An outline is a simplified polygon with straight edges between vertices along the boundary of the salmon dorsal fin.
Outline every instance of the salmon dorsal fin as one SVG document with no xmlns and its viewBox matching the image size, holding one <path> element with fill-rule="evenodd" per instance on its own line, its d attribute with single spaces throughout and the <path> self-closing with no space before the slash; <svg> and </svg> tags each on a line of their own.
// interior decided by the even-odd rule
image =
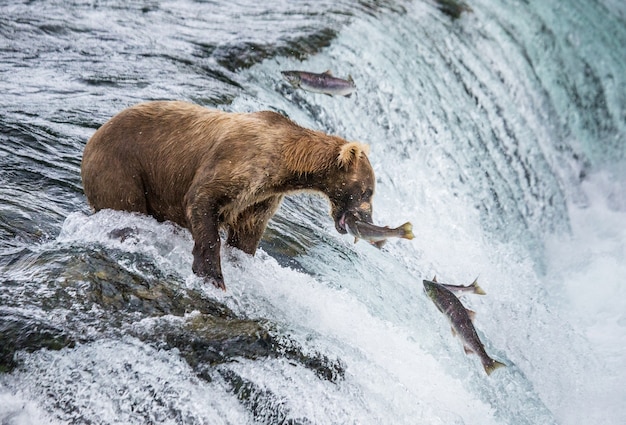
<svg viewBox="0 0 626 425">
<path fill-rule="evenodd" d="M 474 293 L 480 295 L 486 295 L 486 293 L 478 284 L 477 279 L 479 278 L 476 278 L 470 286 L 474 288 Z"/>
<path fill-rule="evenodd" d="M 332 70 L 326 70 L 326 71 L 322 73 L 322 74 L 326 75 L 331 76 L 333 75 L 331 71 Z"/>
</svg>

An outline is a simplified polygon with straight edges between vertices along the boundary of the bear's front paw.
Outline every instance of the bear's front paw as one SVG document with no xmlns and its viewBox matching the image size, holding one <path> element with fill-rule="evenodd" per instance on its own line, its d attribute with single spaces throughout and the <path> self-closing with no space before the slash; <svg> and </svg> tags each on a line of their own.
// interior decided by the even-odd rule
<svg viewBox="0 0 626 425">
<path fill-rule="evenodd" d="M 223 277 L 221 276 L 210 276 L 206 274 L 196 273 L 198 275 L 202 277 L 206 283 L 210 283 L 214 285 L 216 288 L 221 289 L 225 291 L 226 289 Z"/>
<path fill-rule="evenodd" d="M 200 277 L 204 278 L 205 282 L 210 282 L 217 288 L 224 290 L 226 290 L 223 277 L 221 271 L 217 270 L 208 262 L 201 259 L 199 261 L 195 259 L 192 268 L 193 272 Z"/>
<path fill-rule="evenodd" d="M 208 281 L 213 284 L 216 288 L 221 289 L 226 292 L 226 288 L 224 283 L 223 278 L 215 278 L 205 277 L 205 281 Z"/>
</svg>

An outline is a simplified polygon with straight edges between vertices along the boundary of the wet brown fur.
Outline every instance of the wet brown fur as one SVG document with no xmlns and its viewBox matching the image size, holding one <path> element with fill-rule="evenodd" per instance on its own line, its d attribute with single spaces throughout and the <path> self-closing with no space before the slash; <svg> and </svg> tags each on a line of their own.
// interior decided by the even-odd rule
<svg viewBox="0 0 626 425">
<path fill-rule="evenodd" d="M 250 113 L 228 113 L 183 102 L 145 102 L 120 112 L 96 131 L 85 147 L 81 169 L 84 190 L 90 204 L 96 211 L 107 208 L 149 214 L 161 221 L 169 220 L 189 229 L 195 241 L 193 271 L 224 288 L 219 256 L 220 244 L 218 229 L 224 226 L 228 231 L 227 243 L 253 255 L 267 223 L 278 207 L 285 193 L 303 190 L 319 191 L 327 195 L 331 202 L 332 214 L 337 224 L 341 214 L 362 204 L 367 207 L 363 214 L 371 214 L 370 198 L 374 188 L 374 175 L 366 155 L 367 146 L 301 127 L 282 115 L 269 111 Z"/>
</svg>

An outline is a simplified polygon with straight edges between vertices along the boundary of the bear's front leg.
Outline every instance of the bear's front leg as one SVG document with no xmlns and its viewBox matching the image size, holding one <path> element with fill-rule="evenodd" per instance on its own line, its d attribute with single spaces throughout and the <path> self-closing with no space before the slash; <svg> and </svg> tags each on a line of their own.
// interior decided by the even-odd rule
<svg viewBox="0 0 626 425">
<path fill-rule="evenodd" d="M 204 278 L 209 281 L 219 289 L 226 290 L 221 269 L 220 254 L 220 244 L 219 233 L 216 231 L 216 239 L 210 237 L 206 238 L 200 237 L 204 240 L 195 241 L 192 253 L 194 258 L 193 262 L 192 269 L 195 274 Z M 194 240 L 197 238 L 194 235 Z"/>
<path fill-rule="evenodd" d="M 208 201 L 205 197 L 205 203 L 199 199 L 189 202 L 186 211 L 187 218 L 192 236 L 194 240 L 193 257 L 193 262 L 192 269 L 195 274 L 204 278 L 209 281 L 219 289 L 226 290 L 221 267 L 220 254 L 219 218 L 218 207 L 215 202 Z"/>
</svg>

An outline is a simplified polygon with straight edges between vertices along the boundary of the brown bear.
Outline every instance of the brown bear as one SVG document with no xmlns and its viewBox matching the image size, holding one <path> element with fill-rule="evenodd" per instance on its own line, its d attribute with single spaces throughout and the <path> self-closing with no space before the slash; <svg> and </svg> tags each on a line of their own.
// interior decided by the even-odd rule
<svg viewBox="0 0 626 425">
<path fill-rule="evenodd" d="M 85 146 L 81 169 L 84 191 L 93 210 L 112 209 L 148 214 L 160 221 L 169 220 L 189 229 L 194 239 L 193 258 L 193 272 L 225 290 L 220 261 L 220 228 L 227 229 L 227 243 L 253 256 L 269 220 L 275 212 L 285 194 L 300 191 L 317 191 L 327 196 L 331 205 L 331 214 L 338 232 L 346 234 L 345 219 L 349 213 L 371 224 L 372 207 L 371 202 L 375 184 L 375 176 L 367 156 L 365 145 L 301 127 L 279 113 L 268 111 L 249 113 L 229 113 L 178 101 L 157 101 L 135 105 L 117 114 L 96 131 Z"/>
</svg>

